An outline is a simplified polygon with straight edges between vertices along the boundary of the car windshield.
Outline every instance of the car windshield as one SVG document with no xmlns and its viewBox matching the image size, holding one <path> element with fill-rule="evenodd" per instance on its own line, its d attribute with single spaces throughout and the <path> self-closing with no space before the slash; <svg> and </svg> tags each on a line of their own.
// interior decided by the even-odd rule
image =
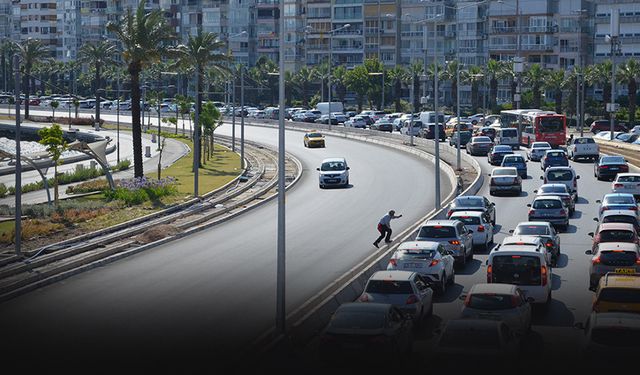
<svg viewBox="0 0 640 375">
<path fill-rule="evenodd" d="M 433 250 L 410 249 L 412 250 L 403 250 L 399 251 L 398 259 L 402 259 L 433 259 L 437 251 Z"/>
<path fill-rule="evenodd" d="M 480 218 L 476 216 L 457 216 L 453 217 L 452 215 L 452 219 L 456 218 L 455 219 L 460 221 L 468 225 L 480 225 L 481 223 Z"/>
<path fill-rule="evenodd" d="M 309 133 L 308 136 L 310 138 L 316 138 L 321 137 L 323 136 L 319 133 Z"/>
<path fill-rule="evenodd" d="M 547 176 L 547 180 L 552 181 L 564 181 L 571 180 L 573 179 L 573 175 L 572 171 L 568 170 L 551 170 L 553 171 L 548 171 Z"/>
<path fill-rule="evenodd" d="M 492 267 L 492 271 L 493 283 L 504 283 L 518 285 L 540 285 L 542 280 L 541 275 L 541 268 L 540 260 L 537 256 L 513 255 L 498 255 L 493 258 Z"/>
<path fill-rule="evenodd" d="M 543 186 L 539 189 L 539 193 L 547 194 L 552 193 L 567 193 L 567 189 L 566 185 L 551 185 L 549 186 Z"/>
<path fill-rule="evenodd" d="M 476 208 L 484 207 L 484 202 L 482 198 L 481 197 L 477 198 L 464 198 L 460 197 L 462 198 L 456 198 L 454 205 L 456 207 L 478 207 Z"/>
<path fill-rule="evenodd" d="M 613 196 L 606 196 L 603 204 L 609 205 L 612 204 L 624 204 L 635 205 L 635 200 L 633 196 L 631 195 L 611 195 Z"/>
<path fill-rule="evenodd" d="M 601 291 L 597 300 L 601 301 L 617 303 L 640 303 L 640 289 L 630 288 L 605 288 L 601 290 Z"/>
<path fill-rule="evenodd" d="M 492 142 L 490 138 L 488 137 L 476 137 L 472 139 L 473 144 L 474 143 L 490 143 Z"/>
<path fill-rule="evenodd" d="M 577 144 L 593 144 L 596 142 L 591 138 L 577 138 L 574 143 Z"/>
<path fill-rule="evenodd" d="M 637 257 L 637 253 L 634 251 L 619 251 L 616 250 L 612 251 L 602 251 L 599 253 L 599 257 L 602 264 L 607 265 L 632 266 L 636 263 Z"/>
<path fill-rule="evenodd" d="M 504 158 L 503 163 L 508 164 L 520 164 L 524 163 L 524 159 L 520 156 L 508 156 Z"/>
<path fill-rule="evenodd" d="M 545 142 L 546 143 L 534 143 L 532 146 L 532 148 L 537 149 L 551 149 L 551 145 Z"/>
<path fill-rule="evenodd" d="M 495 146 L 493 150 L 494 153 L 511 153 L 514 151 L 508 146 Z"/>
<path fill-rule="evenodd" d="M 513 176 L 517 175 L 517 171 L 513 170 L 515 169 L 506 168 L 503 168 L 499 169 L 494 169 L 492 173 L 492 176 Z"/>
<path fill-rule="evenodd" d="M 565 157 L 565 153 L 560 151 L 554 151 L 552 152 L 547 152 L 546 155 L 547 157 L 552 158 L 556 158 Z"/>
<path fill-rule="evenodd" d="M 442 335 L 439 344 L 440 347 L 465 348 L 492 348 L 496 349 L 500 347 L 500 341 L 499 334 L 497 329 L 476 329 L 468 328 L 460 329 L 456 327 L 455 329 L 450 328 L 446 329 Z"/>
<path fill-rule="evenodd" d="M 562 204 L 561 201 L 557 200 L 541 199 L 537 199 L 539 200 L 535 200 L 532 206 L 535 209 L 558 209 L 562 208 Z"/>
<path fill-rule="evenodd" d="M 638 221 L 637 220 L 634 216 L 626 215 L 609 215 L 604 217 L 603 216 L 602 222 L 605 223 L 626 223 L 634 225 L 638 225 Z"/>
<path fill-rule="evenodd" d="M 493 294 L 472 294 L 469 299 L 467 306 L 471 308 L 483 310 L 502 310 L 509 309 L 513 308 L 511 295 Z"/>
<path fill-rule="evenodd" d="M 350 311 L 346 312 L 338 312 L 331 318 L 330 327 L 336 329 L 377 329 L 385 327 L 385 314 L 380 312 L 355 312 Z"/>
<path fill-rule="evenodd" d="M 535 235 L 533 236 L 547 235 L 549 234 L 548 227 L 541 225 L 519 225 L 516 229 L 513 234 L 516 235 Z"/>
<path fill-rule="evenodd" d="M 628 230 L 605 230 L 600 232 L 599 231 L 600 242 L 633 242 L 635 237 L 633 232 Z"/>
<path fill-rule="evenodd" d="M 591 332 L 591 341 L 604 346 L 615 347 L 640 347 L 640 340 L 637 339 L 640 337 L 640 330 L 630 327 L 594 327 Z"/>
<path fill-rule="evenodd" d="M 626 176 L 618 176 L 617 182 L 640 182 L 640 175 L 628 175 Z"/>
<path fill-rule="evenodd" d="M 333 162 L 327 162 L 323 163 L 321 167 L 321 171 L 344 171 L 345 169 L 345 165 L 343 162 L 335 161 Z"/>
<path fill-rule="evenodd" d="M 619 156 L 604 156 L 600 158 L 600 164 L 625 164 L 625 160 L 623 157 Z"/>
<path fill-rule="evenodd" d="M 540 127 L 539 125 L 540 132 L 544 133 L 559 132 L 563 130 L 564 128 L 563 120 L 560 118 L 541 118 L 540 121 Z"/>
<path fill-rule="evenodd" d="M 455 228 L 450 226 L 445 226 L 436 225 L 432 226 L 423 226 L 420 230 L 418 237 L 421 238 L 435 238 L 433 239 L 442 238 L 449 238 L 456 237 L 456 233 Z"/>
<path fill-rule="evenodd" d="M 413 290 L 409 281 L 383 280 L 370 280 L 367 285 L 365 292 L 375 294 L 413 294 Z"/>
<path fill-rule="evenodd" d="M 503 129 L 502 132 L 502 136 L 505 137 L 516 137 L 517 135 L 517 130 L 515 129 Z"/>
</svg>

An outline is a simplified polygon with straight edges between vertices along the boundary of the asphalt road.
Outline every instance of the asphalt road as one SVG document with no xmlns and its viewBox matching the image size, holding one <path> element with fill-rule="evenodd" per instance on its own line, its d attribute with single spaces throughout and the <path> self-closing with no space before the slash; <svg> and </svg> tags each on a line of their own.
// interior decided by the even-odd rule
<svg viewBox="0 0 640 375">
<path fill-rule="evenodd" d="M 113 264 L 78 275 L 34 292 L 0 304 L 0 330 L 6 350 L 29 346 L 36 341 L 57 359 L 71 352 L 87 355 L 109 352 L 113 360 L 126 358 L 168 360 L 179 353 L 194 358 L 209 358 L 215 353 L 234 351 L 273 325 L 275 313 L 276 215 L 276 200 L 219 226 Z M 292 310 L 372 252 L 377 220 L 391 208 L 405 215 L 391 224 L 396 234 L 433 209 L 433 167 L 422 160 L 397 151 L 354 141 L 328 137 L 326 149 L 305 149 L 300 132 L 287 132 L 287 150 L 297 156 L 304 165 L 303 178 L 287 195 L 287 308 Z M 319 190 L 316 168 L 324 157 L 345 156 L 351 167 L 350 188 Z M 276 129 L 246 127 L 246 138 L 274 146 L 278 144 Z M 230 133 L 228 126 L 222 126 L 219 133 Z M 450 191 L 451 186 L 444 186 L 443 192 Z"/>
</svg>

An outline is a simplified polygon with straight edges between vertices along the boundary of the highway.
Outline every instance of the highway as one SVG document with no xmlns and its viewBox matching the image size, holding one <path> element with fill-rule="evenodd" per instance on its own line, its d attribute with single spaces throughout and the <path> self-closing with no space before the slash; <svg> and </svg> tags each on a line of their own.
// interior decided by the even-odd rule
<svg viewBox="0 0 640 375">
<path fill-rule="evenodd" d="M 217 227 L 72 278 L 0 304 L 0 318 L 4 345 L 13 349 L 23 347 L 35 341 L 48 348 L 46 353 L 58 358 L 69 351 L 82 353 L 86 356 L 107 351 L 117 358 L 164 359 L 182 353 L 189 357 L 234 351 L 274 325 L 275 306 L 276 200 Z M 396 234 L 433 209 L 433 167 L 422 160 L 398 151 L 328 136 L 326 149 L 305 149 L 301 132 L 287 132 L 287 149 L 302 161 L 304 168 L 302 179 L 287 195 L 287 308 L 292 310 L 375 250 L 372 243 L 378 234 L 375 228 L 380 217 L 392 208 L 405 215 L 391 224 Z M 350 188 L 319 190 L 316 169 L 324 157 L 345 156 L 351 167 Z M 276 147 L 277 130 L 246 126 L 246 138 Z M 230 134 L 231 128 L 225 125 L 218 131 L 222 134 Z M 443 192 L 449 192 L 452 186 L 443 186 Z"/>
</svg>

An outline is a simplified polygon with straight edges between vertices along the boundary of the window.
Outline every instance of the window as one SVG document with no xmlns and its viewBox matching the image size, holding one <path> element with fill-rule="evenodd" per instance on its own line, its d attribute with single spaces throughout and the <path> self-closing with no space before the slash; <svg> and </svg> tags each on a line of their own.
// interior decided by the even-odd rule
<svg viewBox="0 0 640 375">
<path fill-rule="evenodd" d="M 436 225 L 434 226 L 426 226 L 422 227 L 417 237 L 424 238 L 435 238 L 433 239 L 442 238 L 449 238 L 456 237 L 455 227 L 446 226 L 442 226 Z"/>
<path fill-rule="evenodd" d="M 472 294 L 469 300 L 469 304 L 467 306 L 471 308 L 483 310 L 504 310 L 513 308 L 511 295 L 491 294 Z"/>
<path fill-rule="evenodd" d="M 385 280 L 370 280 L 366 288 L 365 292 L 375 294 L 413 294 L 413 289 L 409 281 Z"/>
<path fill-rule="evenodd" d="M 542 279 L 540 269 L 541 266 L 539 258 L 535 256 L 517 255 L 505 255 L 501 256 L 494 256 L 492 264 L 492 275 L 494 283 L 503 283 L 519 285 L 540 285 Z"/>
</svg>

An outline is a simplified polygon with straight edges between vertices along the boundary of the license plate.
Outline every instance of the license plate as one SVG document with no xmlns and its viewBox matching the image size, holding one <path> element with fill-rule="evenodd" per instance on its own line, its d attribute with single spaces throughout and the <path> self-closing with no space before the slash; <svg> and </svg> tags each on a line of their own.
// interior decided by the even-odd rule
<svg viewBox="0 0 640 375">
<path fill-rule="evenodd" d="M 512 188 L 509 186 L 499 186 L 498 189 L 502 190 L 506 190 Z"/>
<path fill-rule="evenodd" d="M 613 167 L 609 168 L 609 169 L 613 171 L 614 170 L 618 170 L 618 168 Z"/>
<path fill-rule="evenodd" d="M 326 182 L 329 183 L 335 183 L 339 181 L 336 179 L 327 179 Z"/>
<path fill-rule="evenodd" d="M 616 268 L 615 271 L 615 273 L 626 274 L 633 274 L 635 273 L 635 269 L 631 268 Z"/>
<path fill-rule="evenodd" d="M 404 266 L 404 268 L 422 268 L 423 266 L 423 264 L 421 263 L 405 263 Z"/>
</svg>

